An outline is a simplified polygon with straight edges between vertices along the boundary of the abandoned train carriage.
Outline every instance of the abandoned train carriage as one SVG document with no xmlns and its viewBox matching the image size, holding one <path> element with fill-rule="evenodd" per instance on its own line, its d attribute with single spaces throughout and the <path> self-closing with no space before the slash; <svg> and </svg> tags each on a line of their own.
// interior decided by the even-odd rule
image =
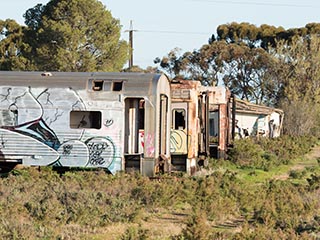
<svg viewBox="0 0 320 240">
<path fill-rule="evenodd" d="M 160 171 L 168 171 L 170 163 L 170 116 L 169 111 L 171 99 L 170 92 L 170 83 L 166 76 L 157 74 L 119 73 L 69 73 L 55 72 L 43 74 L 36 72 L 0 72 L 0 162 L 2 166 L 14 165 L 18 163 L 25 165 L 47 166 L 98 167 L 106 168 L 112 173 L 122 170 L 136 169 L 144 175 L 151 176 Z"/>
<path fill-rule="evenodd" d="M 171 82 L 171 96 L 172 102 L 171 106 L 172 112 L 171 149 L 171 156 L 172 170 L 178 170 L 193 174 L 199 167 L 207 165 L 209 157 L 220 158 L 226 158 L 228 149 L 232 141 L 232 109 L 231 105 L 232 101 L 232 97 L 230 91 L 225 87 L 202 86 L 199 81 L 181 80 L 175 80 Z"/>
<path fill-rule="evenodd" d="M 228 88 L 221 86 L 210 86 L 206 87 L 202 86 L 203 91 L 207 91 L 209 98 L 209 138 L 210 156 L 216 158 L 227 158 L 227 153 L 228 149 L 231 145 L 232 141 L 232 131 L 233 127 L 232 120 L 234 113 L 232 106 L 232 103 L 234 98 Z"/>
<path fill-rule="evenodd" d="M 171 155 L 172 171 L 184 171 L 190 174 L 195 173 L 199 166 L 203 166 L 209 157 L 208 114 L 209 105 L 207 91 L 201 91 L 200 88 L 201 85 L 199 81 L 179 80 L 175 80 L 171 82 L 171 96 L 172 100 L 171 107 L 172 120 L 171 139 Z"/>
<path fill-rule="evenodd" d="M 284 115 L 283 110 L 275 108 L 265 106 L 261 105 L 257 105 L 240 99 L 235 99 L 234 107 L 235 109 L 235 121 L 234 136 L 236 139 L 248 137 L 265 137 L 272 138 L 279 137 L 281 134 Z"/>
</svg>

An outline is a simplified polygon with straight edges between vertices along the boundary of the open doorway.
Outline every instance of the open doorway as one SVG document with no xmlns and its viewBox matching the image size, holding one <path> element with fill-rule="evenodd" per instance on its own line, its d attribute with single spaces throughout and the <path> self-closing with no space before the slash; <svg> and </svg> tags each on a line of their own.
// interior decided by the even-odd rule
<svg viewBox="0 0 320 240">
<path fill-rule="evenodd" d="M 145 102 L 143 98 L 126 98 L 125 101 L 125 137 L 124 141 L 125 141 L 124 147 L 125 157 L 125 167 L 127 171 L 130 170 L 140 171 L 141 158 L 144 152 L 144 143 L 145 113 Z"/>
</svg>

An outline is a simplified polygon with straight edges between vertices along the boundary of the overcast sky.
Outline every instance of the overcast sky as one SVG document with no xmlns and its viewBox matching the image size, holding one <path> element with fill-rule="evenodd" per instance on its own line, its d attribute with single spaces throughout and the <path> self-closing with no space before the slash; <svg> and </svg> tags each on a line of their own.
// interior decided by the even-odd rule
<svg viewBox="0 0 320 240">
<path fill-rule="evenodd" d="M 267 0 L 263 1 L 253 0 L 216 0 L 164 0 L 160 1 L 150 0 L 101 0 L 107 9 L 111 11 L 113 17 L 119 19 L 122 26 L 122 38 L 128 41 L 128 34 L 127 30 L 130 30 L 130 21 L 132 21 L 135 32 L 133 36 L 134 52 L 134 64 L 144 68 L 147 66 L 154 66 L 153 61 L 156 57 L 163 57 L 171 50 L 175 48 L 181 48 L 181 53 L 198 49 L 204 44 L 206 44 L 209 38 L 212 34 L 216 34 L 216 29 L 219 25 L 234 22 L 246 22 L 257 25 L 266 24 L 276 26 L 283 26 L 285 29 L 302 27 L 311 22 L 320 22 L 320 2 L 313 0 L 306 0 L 302 1 L 292 0 Z M 5 19 L 9 18 L 14 19 L 22 25 L 24 21 L 22 16 L 26 10 L 33 7 L 38 3 L 46 4 L 49 1 L 37 0 L 11 0 L 5 2 L 0 10 L 0 19 Z"/>
</svg>

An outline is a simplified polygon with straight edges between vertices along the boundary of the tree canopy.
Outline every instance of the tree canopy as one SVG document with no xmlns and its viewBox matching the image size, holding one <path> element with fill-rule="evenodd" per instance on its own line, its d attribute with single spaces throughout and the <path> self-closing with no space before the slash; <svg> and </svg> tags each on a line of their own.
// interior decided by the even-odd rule
<svg viewBox="0 0 320 240">
<path fill-rule="evenodd" d="M 120 32 L 121 28 L 119 20 L 113 18 L 111 14 L 100 1 L 94 0 L 51 0 L 45 5 L 39 4 L 32 8 L 28 9 L 24 15 L 26 27 L 20 26 L 12 20 L 0 21 L 2 29 L 2 38 L 0 42 L 1 70 L 36 70 L 59 71 L 120 71 L 128 58 L 128 44 L 124 41 L 120 39 Z"/>
<path fill-rule="evenodd" d="M 159 64 L 159 68 L 173 78 L 179 78 L 199 80 L 205 85 L 223 85 L 229 88 L 234 95 L 238 98 L 259 104 L 284 108 L 286 117 L 284 126 L 285 131 L 291 135 L 320 134 L 320 124 L 317 120 L 320 114 L 320 65 L 320 40 L 319 36 L 320 28 L 320 23 L 310 23 L 301 28 L 285 29 L 264 24 L 258 27 L 248 23 L 231 23 L 218 26 L 216 35 L 212 35 L 207 44 L 203 45 L 200 49 L 180 54 L 178 50 L 174 49 L 161 59 L 157 58 L 155 62 Z"/>
</svg>

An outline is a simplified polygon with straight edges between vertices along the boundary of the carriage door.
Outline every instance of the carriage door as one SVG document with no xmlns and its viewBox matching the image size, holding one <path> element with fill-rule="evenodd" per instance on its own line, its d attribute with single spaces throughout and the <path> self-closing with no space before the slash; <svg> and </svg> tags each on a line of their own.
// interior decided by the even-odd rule
<svg viewBox="0 0 320 240">
<path fill-rule="evenodd" d="M 209 123 L 209 102 L 207 93 L 205 92 L 200 95 L 198 99 L 199 106 L 198 111 L 199 109 L 200 128 L 199 137 L 199 157 L 203 159 L 204 158 L 206 158 L 209 154 L 209 133 L 208 129 Z M 199 164 L 201 165 L 200 161 Z"/>
<path fill-rule="evenodd" d="M 168 97 L 164 95 L 161 95 L 160 106 L 160 124 L 159 144 L 160 150 L 159 154 L 163 162 L 161 163 L 160 164 L 160 171 L 165 171 L 169 170 L 166 168 L 168 168 L 166 159 L 165 159 L 168 152 L 167 145 L 168 138 L 167 140 L 168 132 Z"/>
<path fill-rule="evenodd" d="M 131 169 L 135 170 L 140 171 L 141 158 L 143 154 L 143 149 L 144 141 L 143 143 L 144 135 L 144 98 L 126 98 L 125 101 L 125 142 L 124 149 L 126 161 L 125 166 L 126 170 Z"/>
<path fill-rule="evenodd" d="M 170 146 L 172 155 L 173 154 L 179 154 L 179 155 L 183 154 L 187 155 L 188 153 L 188 141 L 187 137 L 188 127 L 187 121 L 189 120 L 187 119 L 188 113 L 188 103 L 184 102 L 185 103 L 172 103 L 172 122 L 171 137 L 170 142 L 171 146 Z"/>
</svg>

